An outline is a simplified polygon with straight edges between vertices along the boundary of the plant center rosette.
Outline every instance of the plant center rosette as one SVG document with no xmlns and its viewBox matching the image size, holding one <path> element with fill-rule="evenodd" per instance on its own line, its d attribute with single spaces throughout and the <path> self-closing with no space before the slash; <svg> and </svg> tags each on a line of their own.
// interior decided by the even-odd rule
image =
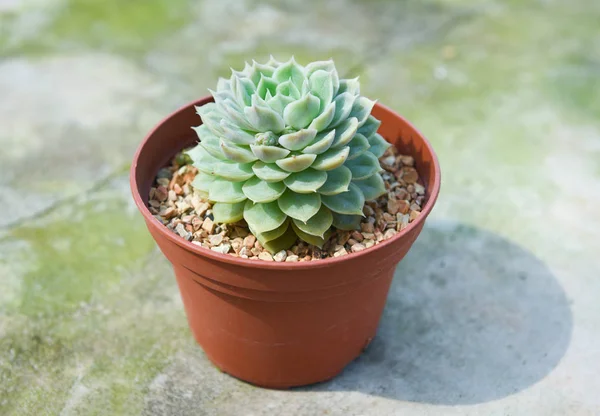
<svg viewBox="0 0 600 416">
<path fill-rule="evenodd" d="M 359 227 L 365 201 L 372 200 L 386 193 L 378 159 L 390 145 L 376 132 L 381 122 L 370 114 L 375 102 L 360 95 L 359 79 L 340 79 L 333 61 L 319 61 L 301 67 L 293 58 L 282 64 L 271 58 L 267 63 L 247 65 L 243 71 L 233 71 L 230 79 L 219 79 L 216 91 L 211 91 L 215 101 L 196 108 L 203 124 L 196 128 L 200 143 L 188 153 L 199 172 L 191 185 L 213 204 L 213 216 L 216 223 L 234 223 L 244 219 L 263 247 L 272 253 L 291 247 L 299 239 L 321 248 L 327 240 L 332 226 L 340 230 L 352 230 Z"/>
</svg>

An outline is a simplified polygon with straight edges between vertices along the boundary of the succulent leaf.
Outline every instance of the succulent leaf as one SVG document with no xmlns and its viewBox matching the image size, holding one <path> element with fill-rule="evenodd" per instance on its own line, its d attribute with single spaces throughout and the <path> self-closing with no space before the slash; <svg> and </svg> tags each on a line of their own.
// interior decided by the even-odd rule
<svg viewBox="0 0 600 416">
<path fill-rule="evenodd" d="M 263 162 L 268 163 L 273 163 L 289 155 L 290 151 L 286 149 L 279 147 L 275 146 L 259 145 L 250 145 L 251 150 L 256 157 Z"/>
<path fill-rule="evenodd" d="M 247 199 L 242 190 L 243 182 L 233 182 L 219 178 L 217 178 L 209 185 L 209 200 L 216 202 L 231 203 L 236 203 L 241 202 Z"/>
<path fill-rule="evenodd" d="M 372 153 L 368 152 L 364 152 L 355 158 L 348 161 L 345 165 L 352 171 L 353 180 L 358 180 L 365 179 L 373 175 L 381 170 L 381 168 L 378 159 Z"/>
<path fill-rule="evenodd" d="M 321 114 L 312 121 L 308 128 L 310 129 L 314 129 L 317 131 L 321 131 L 328 127 L 332 120 L 335 114 L 335 102 L 331 102 L 322 112 Z"/>
<path fill-rule="evenodd" d="M 213 211 L 215 221 L 222 223 L 245 219 L 250 229 L 266 249 L 272 252 L 289 248 L 298 238 L 321 247 L 328 237 L 332 225 L 339 229 L 355 229 L 360 222 L 364 202 L 385 193 L 378 159 L 389 145 L 377 132 L 381 122 L 370 114 L 376 102 L 361 96 L 358 79 L 340 79 L 332 60 L 313 62 L 304 67 L 292 58 L 283 64 L 271 57 L 268 62 L 247 64 L 242 71 L 232 70 L 231 77 L 218 79 L 216 91 L 211 91 L 215 101 L 196 108 L 203 125 L 194 128 L 200 143 L 187 153 L 199 171 L 192 184 L 196 193 L 214 202 Z"/>
<path fill-rule="evenodd" d="M 356 98 L 355 96 L 351 94 L 346 92 L 341 94 L 336 97 L 334 101 L 335 105 L 335 110 L 334 115 L 330 124 L 329 128 L 335 127 L 347 119 L 351 112 L 353 107 L 354 102 Z"/>
<path fill-rule="evenodd" d="M 354 103 L 349 117 L 355 117 L 358 121 L 358 125 L 361 126 L 366 122 L 376 102 L 365 97 L 359 97 Z"/>
<path fill-rule="evenodd" d="M 271 131 L 277 133 L 281 132 L 285 126 L 284 121 L 280 115 L 270 107 L 262 99 L 259 101 L 259 96 L 255 95 L 252 97 L 253 101 L 252 106 L 244 108 L 244 113 L 248 120 L 257 131 Z"/>
<path fill-rule="evenodd" d="M 362 211 L 365 201 L 364 196 L 359 187 L 353 183 L 350 183 L 348 191 L 335 195 L 324 195 L 320 198 L 322 203 L 331 210 L 337 213 L 351 215 L 362 215 Z"/>
<path fill-rule="evenodd" d="M 310 129 L 303 129 L 295 132 L 290 133 L 283 135 L 279 137 L 279 144 L 280 144 L 287 149 L 292 150 L 300 150 L 304 148 L 315 139 L 318 130 Z"/>
<path fill-rule="evenodd" d="M 369 150 L 374 156 L 378 158 L 382 156 L 385 152 L 385 151 L 391 144 L 384 139 L 380 134 L 376 133 L 368 138 L 370 146 Z"/>
<path fill-rule="evenodd" d="M 213 205 L 212 209 L 213 213 L 214 221 L 220 223 L 234 223 L 239 221 L 243 219 L 243 216 L 245 201 L 237 203 L 224 203 L 218 202 Z"/>
<path fill-rule="evenodd" d="M 313 95 L 320 99 L 320 109 L 325 109 L 325 107 L 331 103 L 333 98 L 333 82 L 331 73 L 323 70 L 317 70 L 310 76 L 309 80 L 310 90 Z"/>
<path fill-rule="evenodd" d="M 320 100 L 312 94 L 308 93 L 301 98 L 287 105 L 284 110 L 283 114 L 283 118 L 286 124 L 296 129 L 302 129 L 308 126 L 319 113 L 320 104 Z"/>
<path fill-rule="evenodd" d="M 347 159 L 348 161 L 354 159 L 369 149 L 370 147 L 369 141 L 360 133 L 356 133 L 356 134 L 349 144 L 350 151 Z"/>
<path fill-rule="evenodd" d="M 288 177 L 291 173 L 285 171 L 280 168 L 275 164 L 270 164 L 259 161 L 254 163 L 252 169 L 255 175 L 262 180 L 268 182 L 278 182 L 283 180 Z"/>
<path fill-rule="evenodd" d="M 377 132 L 378 129 L 381 124 L 381 121 L 380 121 L 371 115 L 369 115 L 369 116 L 363 125 L 358 129 L 358 133 L 360 133 L 366 137 L 367 138 L 368 138 Z"/>
<path fill-rule="evenodd" d="M 353 117 L 347 119 L 336 128 L 336 136 L 333 143 L 331 147 L 334 148 L 338 148 L 346 145 L 351 141 L 355 134 L 358 128 L 358 120 Z"/>
<path fill-rule="evenodd" d="M 380 175 L 375 174 L 365 179 L 359 180 L 355 180 L 352 182 L 358 186 L 362 192 L 366 201 L 374 200 L 386 193 L 385 185 L 383 179 Z"/>
<path fill-rule="evenodd" d="M 277 202 L 263 203 L 254 203 L 247 199 L 244 209 L 244 218 L 251 229 L 258 233 L 262 233 L 273 230 L 278 227 L 286 221 L 287 217 L 279 207 Z"/>
<path fill-rule="evenodd" d="M 316 193 L 306 194 L 302 194 L 296 193 L 288 189 L 277 201 L 280 209 L 289 217 L 305 222 L 317 213 L 321 206 L 321 200 L 320 195 Z"/>
<path fill-rule="evenodd" d="M 223 155 L 228 159 L 235 162 L 242 163 L 248 163 L 257 160 L 257 158 L 251 150 L 247 146 L 242 146 L 232 145 L 221 139 L 220 144 L 220 148 Z"/>
<path fill-rule="evenodd" d="M 360 94 L 360 85 L 358 77 L 351 79 L 346 79 L 340 80 L 339 91 L 338 89 L 338 94 L 341 94 L 347 92 L 353 95 L 354 96 L 356 96 Z"/>
<path fill-rule="evenodd" d="M 261 243 L 265 249 L 272 253 L 275 253 L 288 248 L 292 246 L 295 242 L 297 240 L 298 236 L 292 227 L 288 225 L 286 232 L 281 236 L 276 239 L 270 241 L 264 242 L 261 241 Z"/>
<path fill-rule="evenodd" d="M 258 240 L 263 244 L 270 241 L 274 240 L 282 236 L 287 230 L 289 226 L 289 217 L 283 224 L 272 230 L 259 233 L 253 231 Z"/>
<path fill-rule="evenodd" d="M 313 154 L 300 154 L 296 155 L 293 155 L 289 157 L 276 161 L 276 164 L 282 169 L 288 172 L 298 172 L 307 169 L 315 160 L 317 156 Z"/>
<path fill-rule="evenodd" d="M 335 138 L 335 129 L 330 131 L 317 134 L 315 141 L 310 145 L 303 149 L 303 153 L 315 154 L 319 154 L 323 153 L 328 150 L 331 146 Z"/>
<path fill-rule="evenodd" d="M 325 171 L 332 170 L 344 164 L 349 154 L 349 147 L 343 147 L 336 149 L 331 149 L 317 156 L 317 157 L 312 166 L 314 169 L 321 170 Z"/>
<path fill-rule="evenodd" d="M 339 166 L 338 168 L 331 170 L 327 172 L 327 179 L 323 185 L 318 189 L 318 192 L 323 195 L 335 195 L 347 191 L 352 179 L 352 175 L 351 170 L 344 166 Z"/>
<path fill-rule="evenodd" d="M 362 217 L 359 215 L 350 215 L 340 214 L 333 212 L 333 226 L 338 229 L 343 230 L 355 230 L 360 229 L 360 224 Z"/>
<path fill-rule="evenodd" d="M 292 174 L 283 181 L 286 187 L 295 192 L 300 193 L 315 193 L 326 181 L 328 176 L 326 172 L 314 170 L 309 168 L 303 171 Z"/>
<path fill-rule="evenodd" d="M 283 182 L 266 182 L 257 177 L 253 177 L 244 183 L 242 187 L 242 191 L 246 197 L 256 203 L 265 203 L 274 201 L 282 195 L 286 189 L 286 187 Z"/>
<path fill-rule="evenodd" d="M 326 206 L 321 206 L 318 212 L 314 215 L 305 223 L 296 219 L 293 219 L 293 222 L 296 227 L 305 233 L 323 238 L 326 232 L 332 224 L 333 220 L 333 216 L 330 210 Z"/>
<path fill-rule="evenodd" d="M 293 230 L 297 236 L 308 243 L 316 246 L 322 248 L 326 240 L 326 238 L 321 237 L 309 234 L 299 229 L 294 220 L 291 224 Z"/>
</svg>

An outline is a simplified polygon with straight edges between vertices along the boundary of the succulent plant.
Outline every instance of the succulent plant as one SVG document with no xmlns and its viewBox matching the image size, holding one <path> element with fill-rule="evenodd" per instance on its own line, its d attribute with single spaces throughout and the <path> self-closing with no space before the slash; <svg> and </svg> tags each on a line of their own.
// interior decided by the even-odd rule
<svg viewBox="0 0 600 416">
<path fill-rule="evenodd" d="M 360 95 L 358 79 L 340 79 L 333 61 L 317 61 L 302 67 L 292 58 L 283 64 L 271 58 L 267 63 L 246 65 L 243 71 L 233 71 L 230 79 L 219 78 L 216 91 L 211 91 L 215 101 L 196 108 L 203 124 L 194 128 L 200 139 L 200 144 L 188 152 L 199 172 L 191 185 L 212 203 L 214 219 L 217 223 L 233 223 L 245 218 L 250 230 L 267 250 L 274 252 L 288 248 L 299 238 L 320 248 L 328 238 L 331 227 L 347 230 L 354 229 L 359 225 L 365 201 L 375 199 L 386 192 L 380 173 L 379 158 L 389 145 L 377 132 L 380 122 L 370 114 L 375 102 Z"/>
</svg>

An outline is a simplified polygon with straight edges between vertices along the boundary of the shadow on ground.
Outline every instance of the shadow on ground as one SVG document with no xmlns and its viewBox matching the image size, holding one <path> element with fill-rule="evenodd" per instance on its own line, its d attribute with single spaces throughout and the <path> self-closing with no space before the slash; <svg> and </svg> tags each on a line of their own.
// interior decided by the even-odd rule
<svg viewBox="0 0 600 416">
<path fill-rule="evenodd" d="M 565 293 L 548 268 L 529 252 L 505 239 L 483 230 L 453 223 L 433 222 L 426 227 L 408 255 L 398 267 L 378 334 L 366 353 L 353 362 L 340 376 L 330 382 L 302 389 L 310 391 L 355 391 L 401 400 L 437 404 L 474 404 L 498 399 L 522 390 L 542 379 L 555 367 L 567 349 L 572 331 L 572 316 Z"/>
</svg>

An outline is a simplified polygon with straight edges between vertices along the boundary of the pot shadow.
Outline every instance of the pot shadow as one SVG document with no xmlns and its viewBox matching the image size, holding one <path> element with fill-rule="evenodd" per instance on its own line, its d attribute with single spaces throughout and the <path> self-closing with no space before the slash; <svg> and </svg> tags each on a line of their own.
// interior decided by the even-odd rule
<svg viewBox="0 0 600 416">
<path fill-rule="evenodd" d="M 529 252 L 505 239 L 489 232 L 468 226 L 446 222 L 429 222 L 409 253 L 398 266 L 377 335 L 365 353 L 352 363 L 334 380 L 298 390 L 307 391 L 356 391 L 400 400 L 436 404 L 474 404 L 498 399 L 520 391 L 542 379 L 556 366 L 568 347 L 572 329 L 572 315 L 565 293 L 548 268 Z"/>
</svg>

